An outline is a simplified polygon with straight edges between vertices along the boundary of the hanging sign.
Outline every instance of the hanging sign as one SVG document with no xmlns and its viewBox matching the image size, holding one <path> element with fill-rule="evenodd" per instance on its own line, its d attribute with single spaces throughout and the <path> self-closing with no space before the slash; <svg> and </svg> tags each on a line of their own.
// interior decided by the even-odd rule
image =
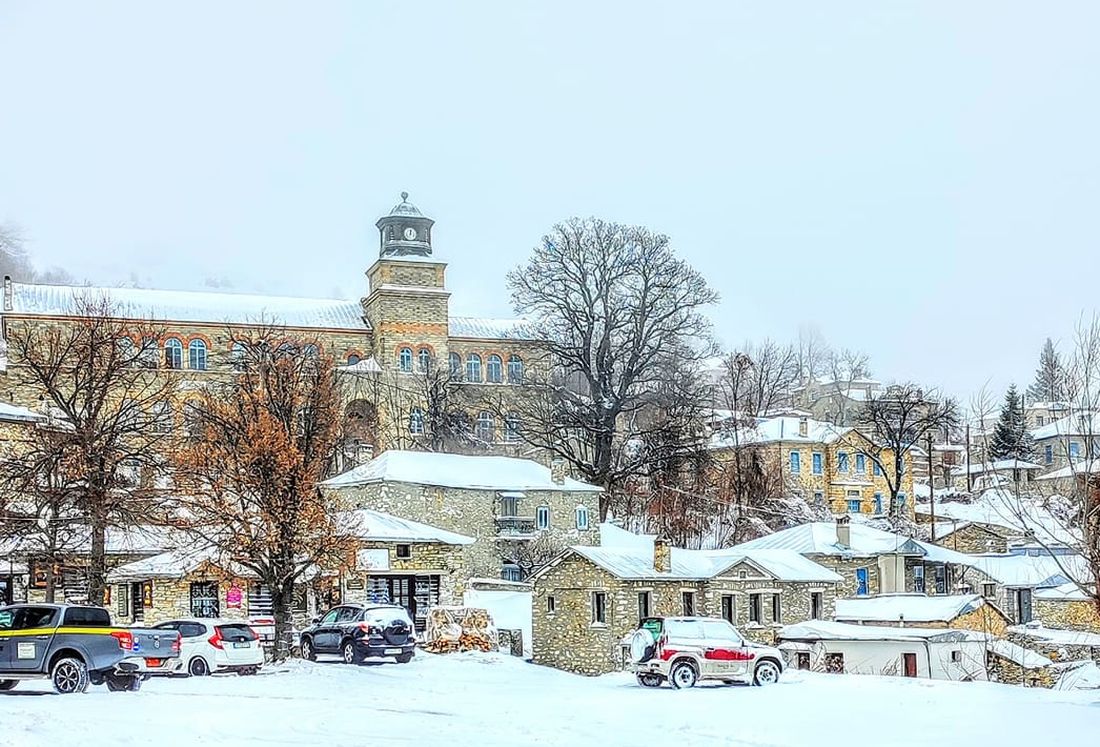
<svg viewBox="0 0 1100 747">
<path fill-rule="evenodd" d="M 227 608 L 234 609 L 240 609 L 242 605 L 242 589 L 235 584 L 230 586 L 226 593 L 226 602 Z"/>
</svg>

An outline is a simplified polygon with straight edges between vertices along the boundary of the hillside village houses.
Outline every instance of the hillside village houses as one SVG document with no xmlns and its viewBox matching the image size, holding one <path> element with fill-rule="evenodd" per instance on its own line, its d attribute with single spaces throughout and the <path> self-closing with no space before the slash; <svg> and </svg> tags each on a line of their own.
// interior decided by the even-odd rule
<svg viewBox="0 0 1100 747">
<path fill-rule="evenodd" d="M 711 439 L 710 448 L 719 461 L 732 460 L 735 450 L 758 451 L 768 467 L 782 475 L 787 489 L 815 506 L 826 507 L 834 514 L 884 515 L 889 513 L 890 490 L 883 468 L 893 471 L 893 452 L 889 449 L 877 450 L 867 437 L 856 428 L 839 426 L 805 416 L 781 415 L 759 419 L 748 425 L 737 425 L 717 431 Z M 911 518 L 913 514 L 913 482 L 910 453 L 902 456 L 904 466 L 897 498 L 900 515 Z M 870 456 L 879 455 L 879 463 Z"/>
</svg>

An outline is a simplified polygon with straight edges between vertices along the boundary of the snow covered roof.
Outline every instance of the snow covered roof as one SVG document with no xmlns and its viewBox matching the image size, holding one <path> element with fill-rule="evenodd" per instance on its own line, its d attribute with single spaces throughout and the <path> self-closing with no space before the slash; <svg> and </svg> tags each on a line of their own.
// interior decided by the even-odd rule
<svg viewBox="0 0 1100 747">
<path fill-rule="evenodd" d="M 1037 590 L 1033 595 L 1035 599 L 1046 601 L 1091 601 L 1091 599 L 1079 585 L 1073 582 L 1067 582 L 1067 583 L 1054 587 Z"/>
<path fill-rule="evenodd" d="M 737 437 L 735 442 L 734 434 L 727 432 L 716 433 L 711 439 L 710 449 L 731 448 L 737 445 L 758 444 L 780 442 L 803 443 L 832 443 L 855 429 L 840 426 L 810 418 L 803 418 L 785 415 L 783 416 L 758 419 L 755 425 L 737 428 Z M 806 435 L 800 435 L 800 424 L 804 420 L 806 424 Z"/>
<path fill-rule="evenodd" d="M 107 576 L 107 582 L 112 583 L 159 578 L 167 578 L 176 579 L 185 577 L 206 563 L 215 563 L 218 556 L 217 549 L 210 547 L 199 548 L 187 547 L 166 552 L 119 566 L 110 571 Z M 236 563 L 216 563 L 224 570 L 241 577 L 254 577 L 254 573 Z"/>
<path fill-rule="evenodd" d="M 448 335 L 453 338 L 535 340 L 543 339 L 545 335 L 539 333 L 534 324 L 525 319 L 500 319 L 465 317 L 451 317 L 448 322 Z"/>
<path fill-rule="evenodd" d="M 872 556 L 884 554 L 901 554 L 923 556 L 928 553 L 921 542 L 874 528 L 863 524 L 853 523 L 849 526 L 851 546 L 838 545 L 836 524 L 828 522 L 814 522 L 793 527 L 737 545 L 732 549 L 743 550 L 770 549 L 788 549 L 804 555 L 813 554 L 844 556 Z"/>
<path fill-rule="evenodd" d="M 952 468 L 952 476 L 961 476 L 994 472 L 1020 470 L 1041 470 L 1042 466 L 1031 462 L 1015 459 L 1006 459 L 983 463 L 972 464 L 968 467 L 964 466 Z"/>
<path fill-rule="evenodd" d="M 26 408 L 5 403 L 0 403 L 0 420 L 7 421 L 30 422 L 36 422 L 45 420 L 47 416 Z"/>
<path fill-rule="evenodd" d="M 454 545 L 469 545 L 475 542 L 474 538 L 459 534 L 418 522 L 404 519 L 385 513 L 368 509 L 358 509 L 347 513 L 352 529 L 358 533 L 360 539 L 368 541 L 381 541 L 411 543 L 438 543 Z"/>
<path fill-rule="evenodd" d="M 1020 554 L 1018 555 L 982 555 L 970 556 L 970 565 L 982 571 L 1003 585 L 1009 587 L 1036 588 L 1051 588 L 1060 586 L 1070 581 L 1067 573 L 1081 579 L 1087 578 L 1088 568 L 1085 559 L 1075 555 L 1064 555 L 1056 557 L 1046 554 L 1036 556 Z"/>
<path fill-rule="evenodd" d="M 1052 661 L 1048 658 L 1012 642 L 996 639 L 989 642 L 989 649 L 992 653 L 1015 663 L 1026 669 L 1037 669 L 1052 665 Z"/>
<path fill-rule="evenodd" d="M 1081 461 L 1073 463 L 1066 467 L 1046 473 L 1036 478 L 1041 481 L 1071 478 L 1078 475 L 1084 475 L 1100 473 L 1100 458 L 1087 461 Z"/>
<path fill-rule="evenodd" d="M 1094 632 L 1049 628 L 1038 624 L 1028 623 L 1028 624 L 1009 627 L 1007 632 L 1056 645 L 1068 645 L 1100 647 L 1100 634 Z"/>
<path fill-rule="evenodd" d="M 933 508 L 926 502 L 916 502 L 914 511 L 921 516 L 932 516 L 933 510 L 937 520 L 949 519 L 957 522 L 982 524 L 1004 528 L 1021 535 L 1031 536 L 1046 544 L 1069 544 L 1075 542 L 1075 538 L 1058 519 L 1045 508 L 1029 498 L 1016 496 L 1010 491 L 993 489 L 984 492 L 972 502 L 952 501 L 938 501 Z"/>
<path fill-rule="evenodd" d="M 987 635 L 978 632 L 953 629 L 876 626 L 868 626 L 826 621 L 813 620 L 783 627 L 777 635 L 777 640 L 791 640 L 814 641 L 824 640 L 907 641 L 987 641 Z"/>
<path fill-rule="evenodd" d="M 360 466 L 322 482 L 322 487 L 346 487 L 385 482 L 401 482 L 459 488 L 504 491 L 559 490 L 601 492 L 602 488 L 569 478 L 559 485 L 552 480 L 549 468 L 533 460 L 498 456 L 477 456 L 396 450 L 389 450 Z"/>
<path fill-rule="evenodd" d="M 383 370 L 372 355 L 353 364 L 339 365 L 335 367 L 338 372 L 361 375 L 364 374 L 374 374 L 379 373 Z"/>
<path fill-rule="evenodd" d="M 571 550 L 619 578 L 630 579 L 702 580 L 717 577 L 733 566 L 746 561 L 756 566 L 776 580 L 785 581 L 834 583 L 842 580 L 838 574 L 792 551 L 784 550 L 737 551 L 731 550 L 690 550 L 671 547 L 671 568 L 669 572 L 659 572 L 654 569 L 652 545 L 648 551 L 641 548 L 589 546 L 574 546 Z"/>
<path fill-rule="evenodd" d="M 106 552 L 110 555 L 153 555 L 180 544 L 180 539 L 176 531 L 171 528 L 153 525 L 139 525 L 123 529 L 109 526 L 106 533 Z M 37 529 L 15 539 L 0 543 L 0 554 L 33 554 L 39 551 L 41 544 Z M 66 540 L 65 546 L 70 553 L 84 554 L 91 552 L 90 529 L 86 526 L 77 526 L 72 529 L 72 537 Z"/>
<path fill-rule="evenodd" d="M 295 327 L 357 330 L 369 330 L 359 301 L 272 296 L 202 291 L 188 291 L 12 283 L 11 315 L 68 316 L 78 312 L 78 301 L 85 299 L 93 302 L 104 299 L 116 306 L 116 314 L 123 318 L 202 323 L 236 323 L 253 324 L 262 321 Z"/>
<path fill-rule="evenodd" d="M 886 594 L 872 597 L 836 600 L 836 621 L 855 622 L 949 622 L 966 613 L 971 612 L 986 604 L 986 600 L 978 594 L 931 596 L 920 594 Z"/>
<path fill-rule="evenodd" d="M 1030 432 L 1033 439 L 1037 441 L 1062 436 L 1090 436 L 1100 434 L 1100 413 L 1073 413 L 1044 426 L 1034 429 Z"/>
</svg>

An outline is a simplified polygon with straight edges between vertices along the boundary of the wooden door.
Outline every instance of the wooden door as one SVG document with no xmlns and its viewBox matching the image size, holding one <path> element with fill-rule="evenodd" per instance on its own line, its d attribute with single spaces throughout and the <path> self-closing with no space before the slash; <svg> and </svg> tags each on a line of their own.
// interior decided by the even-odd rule
<svg viewBox="0 0 1100 747">
<path fill-rule="evenodd" d="M 903 653 L 904 676 L 913 678 L 917 677 L 917 663 L 916 654 L 912 653 Z"/>
</svg>

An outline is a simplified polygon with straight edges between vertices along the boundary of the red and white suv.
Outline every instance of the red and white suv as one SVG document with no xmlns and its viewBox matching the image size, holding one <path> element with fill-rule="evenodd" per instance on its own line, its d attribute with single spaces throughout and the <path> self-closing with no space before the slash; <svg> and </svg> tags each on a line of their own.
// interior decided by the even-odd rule
<svg viewBox="0 0 1100 747">
<path fill-rule="evenodd" d="M 668 617 L 664 618 L 646 618 L 631 639 L 631 654 L 638 683 L 647 687 L 659 687 L 666 679 L 676 689 L 693 687 L 699 680 L 715 680 L 730 683 L 765 685 L 777 682 L 783 670 L 783 659 L 778 649 L 748 641 L 729 623 L 720 619 L 700 617 Z"/>
</svg>

